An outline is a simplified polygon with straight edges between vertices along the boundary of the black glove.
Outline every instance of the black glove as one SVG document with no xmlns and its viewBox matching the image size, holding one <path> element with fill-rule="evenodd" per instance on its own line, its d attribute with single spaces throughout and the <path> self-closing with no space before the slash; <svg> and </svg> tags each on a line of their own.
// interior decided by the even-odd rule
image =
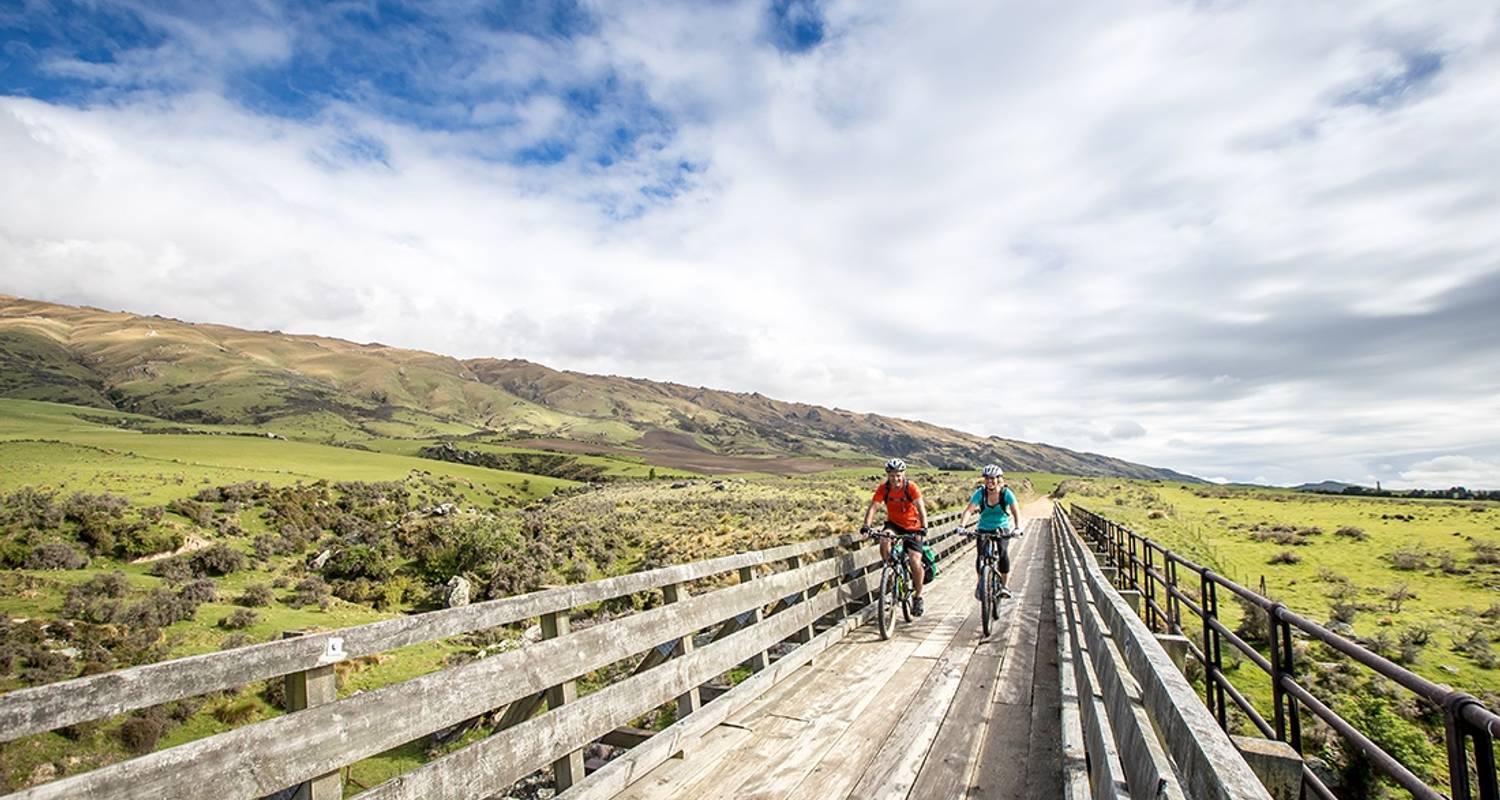
<svg viewBox="0 0 1500 800">
<path fill-rule="evenodd" d="M 860 531 L 859 531 L 861 535 L 869 535 L 872 531 L 871 527 L 867 526 L 861 526 Z"/>
</svg>

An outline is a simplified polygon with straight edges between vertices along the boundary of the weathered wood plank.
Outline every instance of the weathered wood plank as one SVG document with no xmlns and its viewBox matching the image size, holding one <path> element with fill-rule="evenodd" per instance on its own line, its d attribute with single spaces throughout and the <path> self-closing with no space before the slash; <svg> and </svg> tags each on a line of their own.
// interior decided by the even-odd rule
<svg viewBox="0 0 1500 800">
<path fill-rule="evenodd" d="M 973 647 L 956 646 L 948 650 L 936 662 L 932 672 L 877 754 L 872 766 L 855 785 L 849 796 L 860 798 L 903 798 L 908 795 L 958 688 L 964 671 L 973 653 Z M 955 638 L 974 637 L 978 630 L 980 620 L 976 604 Z"/>
<path fill-rule="evenodd" d="M 815 655 L 825 651 L 868 618 L 868 612 L 848 618 L 838 626 L 823 633 L 739 684 L 689 718 L 677 722 L 604 767 L 559 796 L 556 800 L 608 800 L 683 749 L 687 742 L 694 741 L 757 699 L 768 690 L 809 663 Z M 870 591 L 860 580 L 850 584 L 854 591 Z M 766 626 L 775 617 L 768 617 L 759 627 Z"/>
<path fill-rule="evenodd" d="M 909 796 L 914 799 L 945 800 L 963 795 L 969 790 L 985 741 L 984 735 L 995 712 L 996 695 L 1007 688 L 1007 683 L 1021 683 L 1029 688 L 1029 675 L 1014 667 L 1020 650 L 1025 648 L 1029 633 L 1023 610 L 1028 602 L 1035 604 L 1032 576 L 1038 572 L 1039 561 L 1029 557 L 1031 540 L 1022 540 L 1014 559 L 1018 566 L 1012 581 L 1015 598 L 1002 604 L 996 634 L 976 647 L 931 747 L 930 755 L 922 765 Z M 1005 730 L 1025 745 L 1030 731 L 1010 724 Z M 963 572 L 963 580 L 970 581 L 971 573 Z"/>
<path fill-rule="evenodd" d="M 0 697 L 0 742 L 171 701 L 201 695 L 340 661 L 508 624 L 625 595 L 808 554 L 816 554 L 832 546 L 862 541 L 859 536 L 845 535 L 657 569 L 469 605 L 213 653 L 187 657 L 8 693 Z"/>
<path fill-rule="evenodd" d="M 873 549 L 694 597 L 500 655 L 229 732 L 15 793 L 14 798 L 92 797 L 150 798 L 189 796 L 196 787 L 212 784 L 221 797 L 255 797 L 279 790 L 469 718 L 479 709 L 493 708 L 626 657 L 656 643 L 708 625 L 847 570 L 852 564 L 879 559 Z"/>
<path fill-rule="evenodd" d="M 683 655 L 651 671 L 627 678 L 507 731 L 501 732 L 433 761 L 359 795 L 368 800 L 420 800 L 437 797 L 479 797 L 503 791 L 541 764 L 577 749 L 644 712 L 735 666 L 751 653 L 771 645 L 814 616 L 836 605 L 841 599 L 831 593 L 813 602 L 802 605 L 778 619 L 770 620 Z M 668 608 L 685 606 L 699 598 L 683 598 Z"/>
</svg>

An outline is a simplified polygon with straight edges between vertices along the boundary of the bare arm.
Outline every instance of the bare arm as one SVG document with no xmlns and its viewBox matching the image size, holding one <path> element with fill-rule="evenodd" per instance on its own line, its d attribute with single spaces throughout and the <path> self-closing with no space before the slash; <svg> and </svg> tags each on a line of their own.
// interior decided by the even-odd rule
<svg viewBox="0 0 1500 800">
<path fill-rule="evenodd" d="M 924 531 L 928 526 L 928 521 L 927 512 L 925 506 L 925 499 L 919 496 L 917 499 L 917 504 L 920 526 Z"/>
<path fill-rule="evenodd" d="M 863 524 L 863 527 L 868 527 L 871 525 L 877 509 L 880 505 L 878 501 L 872 500 L 867 510 Z"/>
<path fill-rule="evenodd" d="M 1018 508 L 1015 502 L 1011 502 L 1008 508 L 1010 516 L 1013 523 L 1013 527 L 1019 534 L 1022 524 Z"/>
<path fill-rule="evenodd" d="M 961 528 L 967 527 L 970 518 L 973 513 L 979 510 L 978 506 L 971 502 L 966 507 L 962 513 L 958 526 Z"/>
</svg>

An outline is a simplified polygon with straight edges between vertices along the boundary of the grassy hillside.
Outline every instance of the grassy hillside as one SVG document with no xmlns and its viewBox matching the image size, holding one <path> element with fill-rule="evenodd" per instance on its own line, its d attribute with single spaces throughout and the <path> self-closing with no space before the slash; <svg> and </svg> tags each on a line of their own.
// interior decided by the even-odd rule
<svg viewBox="0 0 1500 800">
<path fill-rule="evenodd" d="M 767 471 L 796 474 L 835 468 L 870 456 L 899 454 L 918 464 L 964 467 L 992 460 L 1014 468 L 1082 475 L 1118 475 L 1148 478 L 1185 478 L 1167 471 L 1042 444 L 978 437 L 924 423 L 774 400 L 766 397 L 625 378 L 555 371 L 526 361 L 489 359 L 460 360 L 434 354 L 312 336 L 297 336 L 57 305 L 0 296 L 0 396 L 94 406 L 191 424 L 252 425 L 290 438 L 327 444 L 360 444 L 375 440 L 464 436 L 477 433 L 524 441 L 526 446 L 612 456 L 634 456 L 656 465 L 714 472 Z"/>
<path fill-rule="evenodd" d="M 1500 704 L 1500 539 L 1500 503 L 1489 502 L 1343 497 L 1255 487 L 1225 487 L 1095 479 L 1065 482 L 1059 489 L 1064 504 L 1075 503 L 1112 519 L 1250 588 L 1259 588 L 1301 614 L 1351 636 L 1373 650 L 1431 680 L 1476 694 L 1492 709 Z M 1354 669 L 1328 648 L 1298 641 L 1299 678 L 1321 696 L 1335 698 L 1334 708 L 1371 734 L 1386 749 L 1438 785 L 1446 785 L 1441 718 L 1409 700 L 1410 696 L 1364 669 Z M 1368 769 L 1319 723 L 1308 735 L 1315 752 L 1341 768 L 1361 796 L 1379 796 L 1380 788 L 1369 781 Z M 1249 662 L 1231 657 L 1227 673 L 1268 718 L 1271 707 L 1269 679 Z M 1225 621 L 1265 651 L 1263 615 L 1250 613 L 1220 593 Z"/>
</svg>

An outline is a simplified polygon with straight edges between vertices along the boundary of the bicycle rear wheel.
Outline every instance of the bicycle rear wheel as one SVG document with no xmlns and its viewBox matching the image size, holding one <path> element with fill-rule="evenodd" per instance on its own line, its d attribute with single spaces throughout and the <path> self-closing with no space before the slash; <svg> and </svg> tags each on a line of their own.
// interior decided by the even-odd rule
<svg viewBox="0 0 1500 800">
<path fill-rule="evenodd" d="M 888 563 L 882 569 L 881 583 L 877 601 L 877 617 L 880 636 L 882 640 L 888 639 L 894 623 L 894 614 L 896 602 L 897 581 L 895 572 Z"/>
</svg>

